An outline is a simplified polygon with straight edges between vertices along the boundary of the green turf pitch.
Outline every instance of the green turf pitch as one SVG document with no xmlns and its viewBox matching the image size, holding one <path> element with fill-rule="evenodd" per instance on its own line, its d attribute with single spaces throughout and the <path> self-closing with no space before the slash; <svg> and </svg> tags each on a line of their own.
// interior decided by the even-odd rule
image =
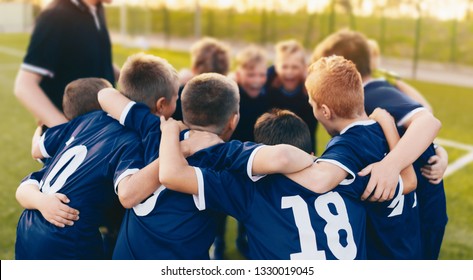
<svg viewBox="0 0 473 280">
<path fill-rule="evenodd" d="M 29 173 L 40 168 L 39 164 L 32 160 L 29 154 L 31 138 L 35 127 L 33 118 L 21 105 L 13 95 L 13 89 L 14 79 L 26 47 L 28 35 L 24 34 L 0 35 L 0 110 L 2 118 L 0 125 L 0 132 L 1 162 L 0 177 L 2 181 L 0 185 L 0 259 L 12 259 L 14 255 L 14 248 L 16 224 L 22 210 L 15 200 L 15 190 L 22 178 Z M 473 211 L 473 162 L 447 178 L 445 182 L 448 202 L 448 210 L 450 219 L 440 256 L 441 259 L 473 259 Z M 473 121 L 471 110 L 473 95 L 473 89 L 409 81 L 422 92 L 432 105 L 438 118 L 442 121 L 443 127 L 440 133 L 439 137 L 467 144 L 473 145 L 473 134 L 471 130 Z M 189 55 L 185 53 L 153 49 L 148 52 L 164 57 L 178 69 L 189 66 Z M 234 246 L 236 228 L 234 220 L 230 218 L 226 238 L 228 247 L 226 254 L 226 258 L 237 259 L 241 258 Z M 127 56 L 139 50 L 114 46 L 114 60 L 119 66 L 123 63 Z M 319 142 L 317 151 L 321 152 L 329 138 L 320 126 L 317 135 Z M 460 149 L 448 148 L 452 160 L 463 156 L 466 152 Z"/>
</svg>

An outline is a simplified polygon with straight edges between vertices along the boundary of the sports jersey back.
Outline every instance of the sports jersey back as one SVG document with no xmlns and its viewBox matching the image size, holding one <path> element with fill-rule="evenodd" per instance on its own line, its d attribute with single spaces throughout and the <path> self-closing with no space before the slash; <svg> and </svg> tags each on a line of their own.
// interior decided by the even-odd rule
<svg viewBox="0 0 473 280">
<path fill-rule="evenodd" d="M 369 259 L 420 259 L 420 237 L 418 215 L 418 209 L 415 203 L 415 194 L 402 195 L 403 188 L 400 184 L 393 200 L 380 203 L 365 202 L 368 216 L 367 223 L 367 253 Z M 329 143 L 326 150 L 320 160 L 328 158 L 341 163 L 355 174 L 363 168 L 372 163 L 381 161 L 389 150 L 385 137 L 379 125 L 371 121 L 363 123 L 356 123 L 342 131 L 340 135 L 333 138 Z M 364 181 L 363 186 L 367 185 L 369 177 L 358 178 Z"/>
<path fill-rule="evenodd" d="M 71 226 L 60 228 L 51 224 L 43 218 L 39 211 L 33 210 L 25 210 L 20 218 L 17 231 L 16 254 L 16 259 L 100 259 L 104 257 L 103 247 L 99 227 L 105 224 L 106 212 L 115 211 L 121 207 L 114 192 L 114 186 L 126 175 L 136 171 L 143 166 L 141 146 L 136 145 L 138 139 L 135 134 L 125 129 L 114 120 L 101 111 L 96 111 L 74 119 L 68 123 L 48 129 L 43 138 L 42 151 L 44 156 L 52 155 L 51 159 L 42 171 L 34 173 L 29 177 L 28 183 L 36 182 L 43 193 L 49 194 L 59 192 L 65 194 L 70 200 L 69 206 L 80 211 L 80 218 Z"/>
<path fill-rule="evenodd" d="M 250 257 L 258 259 L 356 259 L 363 259 L 369 256 L 369 250 L 380 251 L 378 247 L 365 244 L 365 206 L 361 203 L 360 199 L 369 178 L 358 177 L 357 172 L 369 164 L 380 161 L 388 150 L 386 141 L 380 127 L 371 120 L 352 124 L 330 141 L 325 152 L 318 160 L 334 164 L 345 170 L 349 175 L 341 184 L 332 191 L 322 195 L 313 193 L 280 175 L 267 176 L 253 185 L 243 178 L 226 172 L 219 173 L 208 169 L 201 169 L 203 180 L 199 187 L 199 196 L 204 192 L 205 204 L 208 208 L 226 212 L 246 224 L 250 249 Z M 389 202 L 381 203 L 370 203 L 366 205 L 372 222 L 377 231 L 367 232 L 367 244 L 376 235 L 383 241 L 389 240 L 392 234 L 411 250 L 412 241 L 418 247 L 418 228 L 416 224 L 408 224 L 414 216 L 408 207 L 403 213 L 401 203 Z M 402 227 L 390 227 L 388 231 L 383 228 L 392 223 L 392 218 L 403 222 Z M 397 192 L 397 201 L 404 201 L 401 187 Z M 407 251 L 402 258 L 412 258 Z"/>
<path fill-rule="evenodd" d="M 417 196 L 417 202 L 419 210 L 424 254 L 423 259 L 436 259 L 438 256 L 444 232 L 448 219 L 446 205 L 446 198 L 443 179 L 439 184 L 431 184 L 421 173 L 421 168 L 428 164 L 428 160 L 436 154 L 435 149 L 432 143 L 413 164 L 415 170 L 417 175 L 417 187 L 415 192 Z M 384 80 L 375 80 L 368 82 L 365 86 L 365 109 L 368 115 L 377 107 L 384 108 L 393 116 L 399 127 L 401 136 L 406 130 L 401 126 L 413 115 L 424 108 L 419 104 L 400 92 L 390 84 Z M 430 232 L 436 232 L 433 236 Z"/>
<path fill-rule="evenodd" d="M 358 196 L 359 190 L 350 186 L 343 186 L 324 194 L 316 194 L 304 188 L 282 175 L 269 175 L 253 183 L 242 175 L 229 172 L 223 172 L 219 173 L 208 169 L 199 169 L 202 173 L 203 180 L 200 195 L 204 196 L 206 207 L 224 212 L 234 217 L 244 224 L 247 230 L 249 249 L 249 258 L 254 259 L 291 259 L 295 260 L 310 259 L 366 259 L 365 238 L 366 212 Z"/>
<path fill-rule="evenodd" d="M 113 256 L 114 259 L 209 259 L 208 251 L 215 237 L 215 223 L 213 217 L 214 213 L 210 211 L 201 211 L 196 208 L 193 196 L 172 191 L 160 186 L 151 196 L 140 204 L 126 211 Z M 143 141 L 143 146 L 147 147 L 145 156 L 147 164 L 158 157 L 160 137 L 149 137 L 149 135 L 160 135 L 160 119 L 151 114 L 146 106 L 139 104 L 133 104 L 122 119 L 125 126 L 137 130 Z M 229 143 L 216 145 L 199 152 L 188 158 L 188 162 L 192 165 L 209 167 L 217 169 L 228 168 L 237 168 L 233 166 L 241 163 L 237 158 L 243 153 L 249 153 L 257 146 L 249 144 L 243 144 L 237 140 Z"/>
</svg>

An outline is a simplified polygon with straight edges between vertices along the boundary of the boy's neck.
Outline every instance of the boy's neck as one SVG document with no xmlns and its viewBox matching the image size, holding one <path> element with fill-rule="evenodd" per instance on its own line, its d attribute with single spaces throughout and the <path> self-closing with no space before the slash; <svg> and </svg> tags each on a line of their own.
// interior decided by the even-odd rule
<svg viewBox="0 0 473 280">
<path fill-rule="evenodd" d="M 347 127 L 356 122 L 365 121 L 370 120 L 370 118 L 365 114 L 362 115 L 354 118 L 338 118 L 335 120 L 334 120 L 332 124 L 333 124 L 332 128 L 333 128 L 334 135 L 338 135 L 347 128 Z"/>
<path fill-rule="evenodd" d="M 193 131 L 202 131 L 214 134 L 221 138 L 221 135 L 217 132 L 215 127 L 208 126 L 204 126 L 192 125 L 187 124 L 188 128 L 189 126 L 190 132 L 192 135 Z"/>
<path fill-rule="evenodd" d="M 362 81 L 363 85 L 367 83 L 373 79 L 371 75 L 367 75 L 362 77 Z"/>
</svg>

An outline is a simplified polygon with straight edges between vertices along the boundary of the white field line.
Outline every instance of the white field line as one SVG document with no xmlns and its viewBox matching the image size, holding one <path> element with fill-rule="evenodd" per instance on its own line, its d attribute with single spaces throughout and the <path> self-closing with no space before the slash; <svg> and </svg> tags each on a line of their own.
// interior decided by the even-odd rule
<svg viewBox="0 0 473 280">
<path fill-rule="evenodd" d="M 437 138 L 435 142 L 443 146 L 447 146 L 451 147 L 468 151 L 469 152 L 465 155 L 459 158 L 450 164 L 448 166 L 446 171 L 444 175 L 444 178 L 446 178 L 470 163 L 473 162 L 473 145 L 470 145 L 450 140 Z"/>
</svg>

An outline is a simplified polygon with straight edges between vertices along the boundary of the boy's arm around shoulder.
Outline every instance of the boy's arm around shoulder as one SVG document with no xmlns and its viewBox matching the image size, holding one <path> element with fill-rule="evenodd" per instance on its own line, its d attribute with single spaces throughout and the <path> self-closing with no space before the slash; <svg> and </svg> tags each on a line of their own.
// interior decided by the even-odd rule
<svg viewBox="0 0 473 280">
<path fill-rule="evenodd" d="M 161 126 L 162 136 L 160 146 L 160 160 L 159 179 L 163 185 L 170 189 L 181 192 L 191 194 L 198 194 L 198 179 L 194 167 L 190 166 L 181 151 L 181 148 L 179 142 L 179 134 L 180 130 L 178 122 L 171 118 L 168 120 L 161 116 Z"/>
<path fill-rule="evenodd" d="M 210 136 L 203 132 L 194 132 L 190 139 L 179 142 L 179 133 L 182 128 L 182 123 L 174 121 L 167 121 L 163 118 L 160 119 L 166 123 L 160 127 L 167 127 L 163 133 L 160 145 L 160 157 L 140 170 L 136 173 L 121 180 L 118 186 L 117 193 L 121 203 L 126 208 L 132 208 L 147 198 L 163 184 L 169 189 L 186 193 L 197 194 L 197 185 L 188 185 L 193 183 L 192 178 L 195 178 L 194 168 L 188 166 L 187 161 L 183 158 L 191 155 L 199 150 L 221 142 L 221 141 L 216 135 Z M 194 137 L 198 134 L 201 137 Z M 175 182 L 176 179 L 180 181 Z"/>
<path fill-rule="evenodd" d="M 387 141 L 390 150 L 393 150 L 396 146 L 400 139 L 393 117 L 385 110 L 377 107 L 369 117 L 373 119 L 379 123 L 382 129 Z M 407 194 L 416 189 L 417 182 L 416 175 L 412 165 L 409 165 L 400 172 L 404 185 L 404 189 L 403 194 Z M 388 189 L 384 192 L 389 192 L 389 197 L 394 196 L 396 188 Z M 376 200 L 383 201 L 378 197 L 382 190 L 378 190 L 378 196 L 375 190 L 374 197 L 370 200 Z M 362 173 L 363 175 L 368 170 L 363 170 Z M 367 193 L 364 194 L 367 195 Z"/>
<path fill-rule="evenodd" d="M 16 194 L 16 198 L 20 205 L 26 209 L 34 209 L 39 210 L 45 219 L 52 224 L 58 227 L 72 226 L 79 218 L 79 211 L 66 205 L 70 202 L 67 196 L 61 193 L 45 194 L 40 191 L 37 184 L 26 181 L 17 188 Z"/>
<path fill-rule="evenodd" d="M 300 171 L 312 165 L 314 161 L 314 157 L 302 150 L 290 145 L 284 144 L 277 145 L 271 146 L 270 145 L 261 147 L 254 156 L 252 164 L 252 175 L 259 175 L 279 173 L 287 174 Z"/>
<path fill-rule="evenodd" d="M 127 106 L 131 101 L 131 100 L 126 97 L 117 90 L 113 88 L 106 88 L 99 91 L 98 96 L 98 100 L 102 109 L 119 122 L 123 112 Z"/>
<path fill-rule="evenodd" d="M 426 110 L 417 111 L 404 125 L 408 128 L 396 146 L 383 160 L 372 165 L 370 171 L 364 174 L 371 172 L 371 176 L 364 194 L 361 199 L 367 199 L 370 194 L 376 189 L 382 190 L 389 189 L 394 190 L 397 185 L 399 175 L 403 169 L 410 165 L 424 152 L 433 141 L 437 134 L 441 126 L 440 121 L 434 117 L 431 113 Z M 393 192 L 385 192 L 382 196 L 378 193 L 372 196 L 371 200 L 381 199 L 381 201 L 392 199 Z"/>
<path fill-rule="evenodd" d="M 422 94 L 416 89 L 404 81 L 399 79 L 397 79 L 395 83 L 395 85 L 400 91 L 419 103 L 424 107 L 430 112 L 432 113 L 433 111 L 432 107 Z"/>
<path fill-rule="evenodd" d="M 133 207 L 137 205 L 143 201 L 153 193 L 161 184 L 158 177 L 159 171 L 159 158 L 158 158 L 140 170 L 136 173 L 131 175 L 124 178 L 118 183 L 116 192 L 121 203 L 123 207 L 128 209 Z"/>
<path fill-rule="evenodd" d="M 328 162 L 320 161 L 312 164 L 310 167 L 298 172 L 291 174 L 286 174 L 285 176 L 307 189 L 312 191 L 316 193 L 324 193 L 330 191 L 337 186 L 348 176 L 348 172 L 336 165 Z"/>
</svg>

